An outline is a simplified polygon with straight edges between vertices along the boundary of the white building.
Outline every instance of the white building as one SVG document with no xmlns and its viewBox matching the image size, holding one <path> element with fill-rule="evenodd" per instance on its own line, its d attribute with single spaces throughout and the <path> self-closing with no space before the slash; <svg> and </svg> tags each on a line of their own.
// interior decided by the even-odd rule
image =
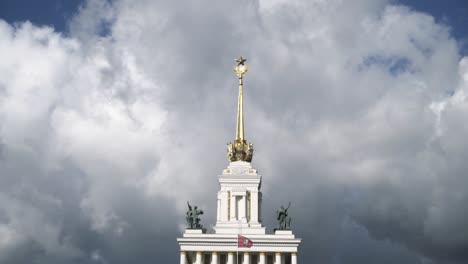
<svg viewBox="0 0 468 264">
<path fill-rule="evenodd" d="M 253 153 L 253 145 L 244 140 L 243 115 L 243 77 L 248 69 L 242 56 L 238 61 L 238 65 L 234 68 L 239 78 L 239 90 L 236 137 L 235 142 L 228 144 L 228 151 L 229 165 L 219 176 L 220 189 L 217 195 L 217 219 L 214 233 L 206 233 L 201 229 L 186 229 L 182 238 L 177 239 L 180 246 L 180 264 L 293 264 L 297 264 L 297 250 L 301 240 L 294 235 L 291 230 L 277 230 L 273 233 L 267 234 L 266 229 L 262 224 L 261 206 L 262 202 L 261 184 L 262 178 L 251 165 Z M 238 235 L 242 235 L 250 239 L 254 243 L 250 248 L 238 247 Z"/>
</svg>

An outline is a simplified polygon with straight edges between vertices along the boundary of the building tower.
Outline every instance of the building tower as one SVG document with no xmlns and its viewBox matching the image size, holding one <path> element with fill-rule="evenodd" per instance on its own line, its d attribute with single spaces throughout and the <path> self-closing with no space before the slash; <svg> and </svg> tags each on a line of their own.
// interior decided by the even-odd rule
<svg viewBox="0 0 468 264">
<path fill-rule="evenodd" d="M 261 210 L 262 200 L 261 185 L 262 177 L 251 165 L 253 154 L 253 145 L 245 140 L 244 133 L 243 94 L 243 80 L 248 68 L 245 64 L 246 60 L 240 56 L 234 69 L 238 78 L 238 100 L 236 134 L 234 142 L 227 145 L 229 164 L 219 177 L 220 189 L 217 194 L 217 211 L 216 224 L 213 228 L 213 232 L 206 233 L 204 229 L 196 227 L 186 229 L 182 238 L 177 239 L 180 246 L 180 264 L 297 264 L 297 249 L 302 239 L 297 239 L 288 226 L 280 230 L 276 230 L 272 233 L 268 234 L 262 224 L 262 217 Z M 248 246 L 239 245 L 240 241 L 249 242 Z"/>
</svg>

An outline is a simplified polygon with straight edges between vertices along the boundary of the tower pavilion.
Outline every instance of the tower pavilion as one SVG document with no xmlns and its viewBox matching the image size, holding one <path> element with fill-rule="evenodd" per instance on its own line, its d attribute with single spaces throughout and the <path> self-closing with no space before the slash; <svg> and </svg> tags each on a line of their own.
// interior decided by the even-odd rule
<svg viewBox="0 0 468 264">
<path fill-rule="evenodd" d="M 246 60 L 240 56 L 234 69 L 238 78 L 238 98 L 236 136 L 233 143 L 229 143 L 227 148 L 229 164 L 218 177 L 220 188 L 217 194 L 217 207 L 216 224 L 213 228 L 212 232 L 208 232 L 200 226 L 192 226 L 186 229 L 182 238 L 177 238 L 180 248 L 180 264 L 297 264 L 297 252 L 301 239 L 296 238 L 289 226 L 280 230 L 275 230 L 271 233 L 267 233 L 265 228 L 262 224 L 262 196 L 261 187 L 262 177 L 251 165 L 253 154 L 253 145 L 245 140 L 244 133 L 243 92 L 243 80 L 248 68 L 245 64 Z M 239 238 L 247 238 L 250 247 L 239 247 Z"/>
</svg>

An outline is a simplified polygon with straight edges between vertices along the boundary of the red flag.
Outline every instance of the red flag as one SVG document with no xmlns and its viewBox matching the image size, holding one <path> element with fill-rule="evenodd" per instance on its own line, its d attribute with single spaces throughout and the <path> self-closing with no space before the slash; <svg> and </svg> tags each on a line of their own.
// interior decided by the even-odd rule
<svg viewBox="0 0 468 264">
<path fill-rule="evenodd" d="M 246 248 L 250 248 L 253 244 L 252 240 L 251 240 L 246 237 L 239 235 L 238 236 L 238 248 L 242 248 L 242 247 Z"/>
</svg>

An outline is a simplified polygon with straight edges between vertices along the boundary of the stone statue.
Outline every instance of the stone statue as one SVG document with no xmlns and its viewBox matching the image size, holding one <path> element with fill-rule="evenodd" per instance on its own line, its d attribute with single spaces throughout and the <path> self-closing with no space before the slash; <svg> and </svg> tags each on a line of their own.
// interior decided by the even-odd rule
<svg viewBox="0 0 468 264">
<path fill-rule="evenodd" d="M 278 223 L 279 225 L 278 230 L 286 230 L 290 229 L 291 216 L 288 216 L 288 210 L 291 204 L 291 202 L 289 202 L 289 204 L 287 208 L 284 208 L 284 206 L 281 206 L 279 210 L 276 212 L 277 216 Z"/>
<path fill-rule="evenodd" d="M 187 200 L 188 210 L 186 213 L 186 217 L 187 227 L 189 229 L 203 229 L 203 227 L 200 223 L 200 219 L 199 215 L 203 215 L 203 211 L 196 206 L 193 207 L 193 210 L 189 202 Z"/>
</svg>

